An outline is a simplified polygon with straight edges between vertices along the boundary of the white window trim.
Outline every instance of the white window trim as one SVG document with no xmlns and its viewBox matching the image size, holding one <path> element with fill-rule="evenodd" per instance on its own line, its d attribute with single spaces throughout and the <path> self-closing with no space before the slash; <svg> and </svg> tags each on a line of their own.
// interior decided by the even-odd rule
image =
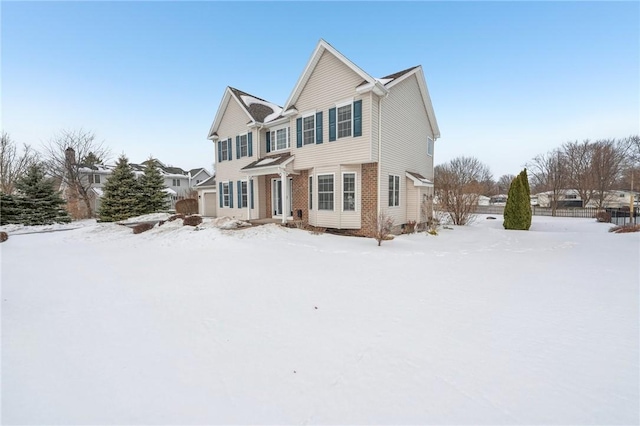
<svg viewBox="0 0 640 426">
<path fill-rule="evenodd" d="M 268 129 L 268 132 L 273 133 L 274 137 L 270 136 L 271 142 L 271 147 L 270 152 L 284 151 L 285 150 L 290 149 L 291 145 L 290 137 L 291 139 L 290 123 Z M 281 130 L 286 129 L 286 147 L 278 149 L 277 146 L 277 131 Z"/>
<path fill-rule="evenodd" d="M 400 207 L 401 205 L 401 182 L 400 175 L 391 174 L 391 173 L 387 176 L 392 177 L 390 176 L 397 177 L 398 179 L 398 184 L 397 188 L 398 194 L 398 204 L 396 205 L 389 205 L 389 202 L 387 202 L 388 207 L 393 208 Z M 395 185 L 395 180 L 394 183 Z"/>
<path fill-rule="evenodd" d="M 230 187 L 229 182 L 222 182 L 222 192 L 223 208 L 229 208 L 230 204 Z M 227 197 L 225 202 L 225 200 L 225 190 L 226 188 Z"/>
<path fill-rule="evenodd" d="M 302 121 L 301 119 L 302 133 L 302 147 L 306 146 L 307 145 L 312 145 L 316 143 L 316 130 L 317 126 L 316 119 L 316 112 L 315 110 L 312 112 L 307 112 L 301 115 Z M 313 135 L 313 142 L 305 144 L 304 141 L 304 136 L 305 132 L 304 125 L 305 118 L 309 118 L 307 117 L 313 117 L 313 129 L 312 127 Z"/>
<path fill-rule="evenodd" d="M 353 97 L 351 98 L 339 101 L 337 101 L 334 105 L 336 109 L 344 106 L 351 105 L 354 103 L 354 99 Z"/>
<path fill-rule="evenodd" d="M 226 138 L 223 140 L 218 141 L 219 144 L 223 144 L 225 145 L 221 145 L 220 151 L 221 157 L 218 162 L 225 161 L 229 161 L 228 139 L 229 138 Z M 221 147 L 224 146 L 224 149 Z M 225 154 L 226 152 L 226 155 L 222 155 Z"/>
<path fill-rule="evenodd" d="M 342 212 L 358 212 L 358 196 L 357 198 L 358 191 L 357 176 L 357 172 L 353 171 L 342 172 L 341 190 Z M 350 174 L 354 175 L 354 192 L 353 190 L 354 198 L 354 210 L 345 210 L 344 201 L 344 177 L 346 174 Z"/>
<path fill-rule="evenodd" d="M 336 107 L 336 115 L 335 119 L 336 133 L 336 140 L 342 138 L 353 137 L 354 129 L 355 125 L 354 120 L 354 112 L 353 103 L 346 103 Z M 350 125 L 351 123 L 350 130 L 350 134 L 345 136 L 340 136 L 340 132 L 339 130 L 340 126 L 339 113 L 339 109 L 346 106 L 350 106 Z"/>
<path fill-rule="evenodd" d="M 431 137 L 427 137 L 427 155 L 431 157 L 433 157 L 434 151 L 434 142 L 432 138 Z"/>
<path fill-rule="evenodd" d="M 235 149 L 239 149 L 240 150 L 239 155 L 240 153 L 240 158 L 245 157 L 249 157 L 249 147 L 248 132 L 244 132 L 246 133 L 238 134 L 238 136 L 240 141 L 239 146 Z M 247 144 L 246 155 L 242 155 L 242 148 L 241 150 L 242 144 L 241 139 L 244 135 L 246 138 Z"/>
<path fill-rule="evenodd" d="M 240 196 L 238 202 L 238 208 L 240 209 L 248 207 L 249 203 L 249 185 L 248 180 L 241 180 L 240 183 Z M 246 191 L 243 191 L 242 184 L 246 184 Z M 243 197 L 247 198 L 246 199 L 246 205 L 243 201 Z"/>
<path fill-rule="evenodd" d="M 315 187 L 316 187 L 317 201 L 317 212 L 325 212 L 336 211 L 335 199 L 336 191 L 336 186 L 335 173 L 318 173 L 317 175 Z M 332 203 L 333 207 L 331 210 L 325 209 L 320 209 L 320 199 L 319 182 L 321 176 L 331 176 L 333 180 L 333 190 Z"/>
<path fill-rule="evenodd" d="M 313 197 L 315 193 L 313 189 L 314 182 L 315 180 L 313 175 L 309 175 L 308 180 L 308 210 L 311 211 L 313 210 Z"/>
</svg>

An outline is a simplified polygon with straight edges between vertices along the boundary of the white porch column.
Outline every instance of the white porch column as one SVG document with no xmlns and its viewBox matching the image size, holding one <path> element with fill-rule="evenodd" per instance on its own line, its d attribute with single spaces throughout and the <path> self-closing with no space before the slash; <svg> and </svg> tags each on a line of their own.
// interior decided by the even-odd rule
<svg viewBox="0 0 640 426">
<path fill-rule="evenodd" d="M 282 224 L 286 224 L 289 212 L 288 187 L 288 173 L 282 169 L 280 173 L 281 181 L 282 194 L 281 198 L 282 206 L 281 205 L 282 219 Z"/>
<path fill-rule="evenodd" d="M 251 220 L 251 199 L 252 201 L 254 195 L 253 193 L 253 189 L 251 183 L 253 179 L 253 176 L 249 175 L 247 178 L 247 220 Z"/>
</svg>

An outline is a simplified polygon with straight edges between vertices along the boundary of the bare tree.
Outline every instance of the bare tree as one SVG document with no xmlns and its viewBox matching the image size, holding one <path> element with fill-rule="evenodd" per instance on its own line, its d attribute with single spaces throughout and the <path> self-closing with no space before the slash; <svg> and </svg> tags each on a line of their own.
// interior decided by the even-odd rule
<svg viewBox="0 0 640 426">
<path fill-rule="evenodd" d="M 44 160 L 49 174 L 60 181 L 62 186 L 68 191 L 68 199 L 76 200 L 84 204 L 87 216 L 93 216 L 90 191 L 92 183 L 88 176 L 88 166 L 92 166 L 105 160 L 109 157 L 110 153 L 109 149 L 105 147 L 103 142 L 97 140 L 93 132 L 81 129 L 77 130 L 63 130 L 44 145 Z"/>
<path fill-rule="evenodd" d="M 385 211 L 380 211 L 375 217 L 373 221 L 374 227 L 373 232 L 373 236 L 376 240 L 379 247 L 383 241 L 389 239 L 391 232 L 393 227 L 394 221 Z"/>
<path fill-rule="evenodd" d="M 507 175 L 503 175 L 498 179 L 497 183 L 498 191 L 499 194 L 507 194 L 511 184 L 513 180 L 517 176 L 510 174 L 505 174 Z"/>
<path fill-rule="evenodd" d="M 22 152 L 19 152 L 15 143 L 7 133 L 3 131 L 0 136 L 0 192 L 7 194 L 12 194 L 15 190 L 15 183 L 20 176 L 24 175 L 28 168 L 37 162 L 38 157 L 36 152 L 28 145 L 23 145 Z"/>
<path fill-rule="evenodd" d="M 594 145 L 593 162 L 591 170 L 594 182 L 594 200 L 598 208 L 603 208 L 607 199 L 608 193 L 615 188 L 616 183 L 620 179 L 627 159 L 626 156 L 629 146 L 625 140 L 616 141 L 612 139 L 601 140 L 596 141 Z"/>
<path fill-rule="evenodd" d="M 540 191 L 550 191 L 551 195 L 550 200 L 552 211 L 552 216 L 556 215 L 559 198 L 564 194 L 568 180 L 568 173 L 566 165 L 566 157 L 564 153 L 561 149 L 556 149 L 547 153 L 536 156 L 531 162 L 527 164 L 527 169 L 531 174 L 534 186 Z"/>
<path fill-rule="evenodd" d="M 489 168 L 474 157 L 457 157 L 445 164 L 436 166 L 434 170 L 434 184 L 438 207 L 447 212 L 455 225 L 465 225 L 474 217 L 473 213 L 478 203 L 479 196 L 485 187 L 483 183 L 492 179 Z"/>
<path fill-rule="evenodd" d="M 567 185 L 576 190 L 582 201 L 583 207 L 587 205 L 594 195 L 595 189 L 593 171 L 593 164 L 595 149 L 595 145 L 587 139 L 582 142 L 569 142 L 563 145 L 563 152 L 566 159 L 567 173 Z"/>
</svg>

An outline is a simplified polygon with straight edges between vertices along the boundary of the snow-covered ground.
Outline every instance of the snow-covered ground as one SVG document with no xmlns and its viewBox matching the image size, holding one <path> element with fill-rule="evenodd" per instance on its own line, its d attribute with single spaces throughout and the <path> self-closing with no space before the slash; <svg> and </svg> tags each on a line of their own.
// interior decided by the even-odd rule
<svg viewBox="0 0 640 426">
<path fill-rule="evenodd" d="M 503 231 L 500 215 L 496 221 L 480 217 L 472 226 L 443 230 L 436 237 L 419 234 L 399 236 L 378 248 L 372 239 L 319 235 L 272 225 L 224 231 L 208 220 L 197 231 L 173 221 L 136 236 L 125 226 L 87 221 L 71 231 L 29 234 L 17 229 L 0 248 L 2 259 L 2 424 L 582 424 L 639 424 L 639 324 L 640 234 L 608 234 L 609 225 L 586 219 L 534 217 L 531 231 Z"/>
</svg>

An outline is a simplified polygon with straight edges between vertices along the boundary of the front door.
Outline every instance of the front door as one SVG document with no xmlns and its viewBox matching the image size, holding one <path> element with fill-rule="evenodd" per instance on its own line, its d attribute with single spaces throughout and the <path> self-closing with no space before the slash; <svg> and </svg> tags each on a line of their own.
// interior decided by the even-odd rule
<svg viewBox="0 0 640 426">
<path fill-rule="evenodd" d="M 272 210 L 274 216 L 282 216 L 282 200 L 283 196 L 282 181 L 281 179 L 272 179 Z M 290 177 L 288 184 L 288 208 L 287 215 L 292 217 L 292 180 Z"/>
</svg>

